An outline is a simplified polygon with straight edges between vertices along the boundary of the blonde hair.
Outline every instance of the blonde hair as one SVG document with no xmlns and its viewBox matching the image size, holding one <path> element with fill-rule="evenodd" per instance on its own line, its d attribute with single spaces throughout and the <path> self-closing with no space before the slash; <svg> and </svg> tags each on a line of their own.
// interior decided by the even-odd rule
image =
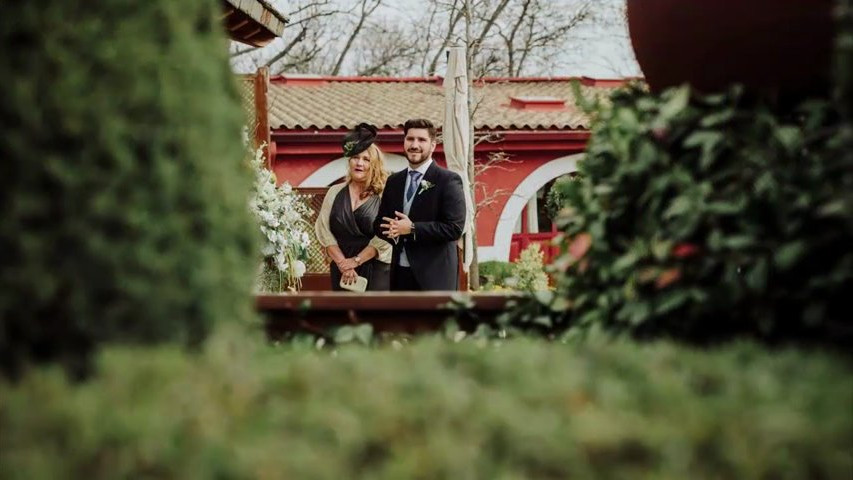
<svg viewBox="0 0 853 480">
<path fill-rule="evenodd" d="M 381 150 L 375 144 L 371 144 L 365 151 L 368 155 L 369 161 L 369 170 L 364 191 L 362 197 L 373 195 L 380 195 L 384 189 L 385 184 L 389 174 L 385 169 L 384 156 Z M 347 172 L 346 179 L 347 183 L 351 182 L 350 166 L 349 161 L 352 157 L 348 157 Z"/>
</svg>

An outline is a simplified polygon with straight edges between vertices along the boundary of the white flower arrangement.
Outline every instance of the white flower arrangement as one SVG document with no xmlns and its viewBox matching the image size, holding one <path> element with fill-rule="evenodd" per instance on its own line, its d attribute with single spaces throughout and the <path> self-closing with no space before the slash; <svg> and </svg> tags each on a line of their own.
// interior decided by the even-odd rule
<svg viewBox="0 0 853 480">
<path fill-rule="evenodd" d="M 281 291 L 285 289 L 295 290 L 301 286 L 300 278 L 305 274 L 306 268 L 305 262 L 310 241 L 308 233 L 310 227 L 305 219 L 310 217 L 310 210 L 286 181 L 277 187 L 275 174 L 267 168 L 264 161 L 263 146 L 255 152 L 251 163 L 256 176 L 249 204 L 250 209 L 257 221 L 263 238 L 262 255 L 261 289 L 266 290 Z"/>
</svg>

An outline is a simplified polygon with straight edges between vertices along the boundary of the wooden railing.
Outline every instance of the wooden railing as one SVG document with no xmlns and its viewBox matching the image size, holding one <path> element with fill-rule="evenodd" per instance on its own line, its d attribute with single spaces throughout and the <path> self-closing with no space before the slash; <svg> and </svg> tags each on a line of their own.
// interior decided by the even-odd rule
<svg viewBox="0 0 853 480">
<path fill-rule="evenodd" d="M 256 297 L 256 308 L 265 318 L 267 331 L 270 338 L 279 338 L 283 335 L 294 332 L 325 333 L 331 327 L 352 324 L 370 323 L 378 333 L 384 331 L 414 333 L 440 329 L 449 318 L 454 317 L 454 300 L 464 299 L 468 305 L 464 315 L 456 316 L 460 327 L 464 330 L 472 331 L 481 323 L 494 323 L 497 316 L 506 310 L 508 302 L 520 299 L 519 294 L 489 293 L 463 294 L 455 292 L 369 292 L 361 294 L 334 292 L 303 292 L 261 295 Z"/>
</svg>

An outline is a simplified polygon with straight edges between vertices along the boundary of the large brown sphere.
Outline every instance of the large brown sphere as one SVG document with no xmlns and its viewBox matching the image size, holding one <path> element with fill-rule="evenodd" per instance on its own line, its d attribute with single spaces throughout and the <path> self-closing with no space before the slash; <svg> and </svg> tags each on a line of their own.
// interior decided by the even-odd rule
<svg viewBox="0 0 853 480">
<path fill-rule="evenodd" d="M 733 83 L 744 83 L 748 88 L 785 92 L 813 92 L 828 86 L 834 30 L 832 14 L 833 0 L 628 0 L 628 18 L 632 43 L 639 63 L 651 88 L 657 90 L 687 82 L 701 91 L 710 92 L 721 90 Z"/>
</svg>

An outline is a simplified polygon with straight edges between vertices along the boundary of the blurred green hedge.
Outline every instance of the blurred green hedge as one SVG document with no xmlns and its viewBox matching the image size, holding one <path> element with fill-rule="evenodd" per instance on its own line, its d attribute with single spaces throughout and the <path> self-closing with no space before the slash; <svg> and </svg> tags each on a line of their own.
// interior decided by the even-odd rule
<svg viewBox="0 0 853 480">
<path fill-rule="evenodd" d="M 846 347 L 853 339 L 853 321 L 847 303 L 853 292 L 853 122 L 851 117 L 853 13 L 850 0 L 838 1 L 838 32 L 835 88 L 823 98 L 790 99 L 768 93 L 746 93 L 736 86 L 716 94 L 698 94 L 687 87 L 672 88 L 656 96 L 637 84 L 616 93 L 608 101 L 591 105 L 578 97 L 596 117 L 587 153 L 576 179 L 556 182 L 549 199 L 552 208 L 562 207 L 558 221 L 564 232 L 563 255 L 554 264 L 559 276 L 557 295 L 534 298 L 506 316 L 506 322 L 521 326 L 535 324 L 578 333 L 595 328 L 642 338 L 667 337 L 703 343 L 747 336 L 770 342 L 811 342 Z"/>
<path fill-rule="evenodd" d="M 736 88 L 718 95 L 698 95 L 685 88 L 671 89 L 658 96 L 636 87 L 615 94 L 607 106 L 602 106 L 577 180 L 554 185 L 566 202 L 560 221 L 565 234 L 564 255 L 554 263 L 561 272 L 555 323 L 568 328 L 593 326 L 643 337 L 670 336 L 698 342 L 712 341 L 745 335 L 770 341 L 811 341 L 844 345 L 853 339 L 853 322 L 846 305 L 853 292 L 853 155 L 849 123 L 840 119 L 835 103 L 820 99 L 804 100 L 792 108 L 769 99 L 753 99 Z"/>
<path fill-rule="evenodd" d="M 0 106 L 4 126 L 0 152 L 0 249 L 5 257 L 0 282 L 0 371 L 16 376 L 27 362 L 59 360 L 78 376 L 86 373 L 89 353 L 102 341 L 143 342 L 170 340 L 197 346 L 217 320 L 238 321 L 251 314 L 251 288 L 254 270 L 255 231 L 246 207 L 250 179 L 241 138 L 244 120 L 222 30 L 220 2 L 211 0 L 85 1 L 8 2 L 0 19 L 0 79 L 4 92 Z"/>
<path fill-rule="evenodd" d="M 578 347 L 522 339 L 485 343 L 426 338 L 407 345 L 377 349 L 341 348 L 333 355 L 297 345 L 267 347 L 221 335 L 212 337 L 205 355 L 193 357 L 174 347 L 108 349 L 98 356 L 100 375 L 85 384 L 70 384 L 56 368 L 36 370 L 16 385 L 0 382 L 0 477 L 8 479 L 59 478 L 390 478 L 631 478 L 848 479 L 853 471 L 853 388 L 848 361 L 829 355 L 791 351 L 770 352 L 745 344 L 703 353 L 662 343 L 642 346 L 616 343 Z"/>
</svg>

